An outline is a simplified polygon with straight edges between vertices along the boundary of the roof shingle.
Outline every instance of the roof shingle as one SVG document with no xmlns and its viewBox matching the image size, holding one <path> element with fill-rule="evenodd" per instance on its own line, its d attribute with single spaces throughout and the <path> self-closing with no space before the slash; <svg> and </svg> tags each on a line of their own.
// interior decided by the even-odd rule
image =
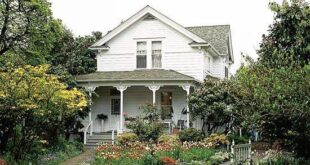
<svg viewBox="0 0 310 165">
<path fill-rule="evenodd" d="M 211 26 L 199 26 L 189 27 L 185 27 L 186 29 L 200 37 L 208 42 L 210 42 L 220 54 L 227 54 L 228 52 L 228 47 L 230 31 L 230 25 L 215 25 Z"/>
<path fill-rule="evenodd" d="M 98 72 L 82 75 L 76 76 L 76 80 L 79 82 L 83 82 L 88 81 L 86 82 L 93 81 L 126 81 L 156 81 L 160 80 L 169 81 L 176 81 L 180 80 L 185 81 L 197 81 L 192 77 L 188 76 L 172 70 L 154 69 L 147 69 L 143 70 L 125 71 L 112 71 Z"/>
</svg>

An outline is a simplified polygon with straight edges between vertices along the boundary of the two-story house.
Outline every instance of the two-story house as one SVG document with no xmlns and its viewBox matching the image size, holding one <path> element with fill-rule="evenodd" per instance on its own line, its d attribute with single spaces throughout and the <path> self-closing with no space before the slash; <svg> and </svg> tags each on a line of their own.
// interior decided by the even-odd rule
<svg viewBox="0 0 310 165">
<path fill-rule="evenodd" d="M 151 7 L 147 6 L 135 14 L 110 31 L 100 40 L 89 48 L 97 52 L 97 72 L 89 74 L 77 76 L 77 82 L 91 92 L 97 93 L 92 95 L 92 102 L 91 111 L 88 118 L 83 121 L 85 126 L 94 132 L 100 132 L 114 130 L 122 132 L 126 129 L 124 116 L 133 117 L 140 115 L 142 112 L 141 106 L 147 103 L 153 104 L 159 108 L 165 116 L 163 122 L 170 125 L 179 123 L 183 123 L 187 127 L 194 127 L 201 128 L 200 120 L 190 121 L 190 114 L 185 112 L 188 112 L 187 96 L 193 91 L 195 86 L 202 82 L 207 75 L 221 79 L 229 76 L 229 68 L 233 61 L 230 25 L 224 25 L 184 27 Z M 103 124 L 97 118 L 97 114 L 106 114 L 108 117 Z"/>
</svg>

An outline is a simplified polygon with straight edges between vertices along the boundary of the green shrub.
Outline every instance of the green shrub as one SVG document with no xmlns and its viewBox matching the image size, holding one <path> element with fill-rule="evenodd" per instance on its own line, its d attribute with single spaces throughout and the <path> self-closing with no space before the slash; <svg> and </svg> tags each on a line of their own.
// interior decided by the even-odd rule
<svg viewBox="0 0 310 165">
<path fill-rule="evenodd" d="M 238 134 L 231 134 L 227 135 L 229 141 L 232 142 L 234 139 L 235 143 L 236 144 L 242 144 L 250 142 L 249 141 L 249 137 L 244 135 L 240 137 Z"/>
<path fill-rule="evenodd" d="M 162 124 L 159 121 L 159 116 L 158 111 L 159 111 L 155 106 L 151 105 L 147 104 L 149 105 L 142 106 L 143 110 L 143 113 L 138 117 L 135 120 L 131 121 L 127 124 L 127 128 L 131 129 L 134 133 L 136 133 L 140 141 L 157 141 L 158 137 L 162 134 L 163 128 Z"/>
<path fill-rule="evenodd" d="M 123 133 L 117 136 L 117 142 L 123 145 L 125 145 L 130 142 L 133 142 L 138 141 L 138 136 L 134 133 L 129 132 L 127 133 Z"/>
<path fill-rule="evenodd" d="M 134 121 L 130 122 L 127 126 L 127 128 L 131 129 L 138 137 L 140 141 L 157 141 L 162 132 L 162 127 L 161 123 L 157 122 L 152 122 L 150 123 L 144 119 L 138 118 Z"/>
<path fill-rule="evenodd" d="M 184 130 L 183 130 L 179 133 L 179 137 L 182 142 L 187 141 L 201 141 L 204 137 L 204 136 L 203 132 L 194 128 L 189 128 Z"/>
<path fill-rule="evenodd" d="M 178 135 L 171 135 L 167 134 L 163 134 L 158 138 L 158 142 L 160 143 L 164 143 L 177 144 L 180 142 L 180 139 Z"/>
</svg>

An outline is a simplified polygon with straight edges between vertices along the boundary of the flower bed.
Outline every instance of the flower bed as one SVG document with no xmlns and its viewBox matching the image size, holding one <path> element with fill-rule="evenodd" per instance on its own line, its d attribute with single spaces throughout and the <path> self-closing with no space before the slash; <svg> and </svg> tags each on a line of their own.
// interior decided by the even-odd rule
<svg viewBox="0 0 310 165">
<path fill-rule="evenodd" d="M 125 145 L 117 145 L 103 144 L 96 149 L 96 158 L 93 164 L 133 164 L 137 165 L 152 164 L 158 164 L 171 165 L 183 163 L 190 163 L 193 161 L 200 161 L 201 163 L 214 162 L 222 162 L 220 161 L 213 161 L 211 157 L 214 156 L 217 150 L 212 148 L 207 144 L 203 142 L 194 142 L 174 143 L 160 143 L 156 144 L 152 143 L 132 142 Z"/>
</svg>

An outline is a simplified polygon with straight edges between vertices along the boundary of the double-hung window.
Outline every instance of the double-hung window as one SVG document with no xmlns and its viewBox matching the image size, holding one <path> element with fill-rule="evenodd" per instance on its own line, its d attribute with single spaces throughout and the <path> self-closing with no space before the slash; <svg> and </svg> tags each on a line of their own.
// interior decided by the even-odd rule
<svg viewBox="0 0 310 165">
<path fill-rule="evenodd" d="M 162 45 L 162 42 L 160 41 L 152 41 L 152 68 L 161 68 L 162 66 L 162 47 L 161 49 Z"/>
<path fill-rule="evenodd" d="M 147 66 L 147 44 L 144 40 L 143 42 L 137 42 L 137 68 L 146 68 Z"/>
</svg>

